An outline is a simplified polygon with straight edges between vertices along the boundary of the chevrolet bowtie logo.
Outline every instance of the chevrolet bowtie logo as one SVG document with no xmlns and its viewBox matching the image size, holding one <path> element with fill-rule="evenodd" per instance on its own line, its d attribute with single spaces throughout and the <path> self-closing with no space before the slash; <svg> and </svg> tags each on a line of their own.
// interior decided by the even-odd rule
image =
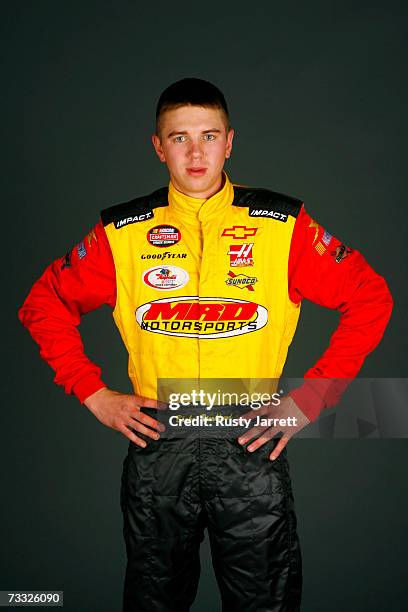
<svg viewBox="0 0 408 612">
<path fill-rule="evenodd" d="M 225 228 L 220 236 L 232 237 L 234 239 L 238 239 L 242 240 L 255 235 L 257 231 L 257 227 L 248 228 L 245 226 L 234 226 L 230 228 Z"/>
</svg>

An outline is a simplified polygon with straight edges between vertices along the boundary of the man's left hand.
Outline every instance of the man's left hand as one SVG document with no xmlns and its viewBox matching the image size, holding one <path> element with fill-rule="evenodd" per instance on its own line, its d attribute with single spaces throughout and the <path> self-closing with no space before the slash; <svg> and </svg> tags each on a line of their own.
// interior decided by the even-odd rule
<svg viewBox="0 0 408 612">
<path fill-rule="evenodd" d="M 295 434 L 309 424 L 309 420 L 298 407 L 294 401 L 289 395 L 280 400 L 280 404 L 276 406 L 270 405 L 264 406 L 257 410 L 252 409 L 251 411 L 241 416 L 245 418 L 255 419 L 259 416 L 269 419 L 284 419 L 287 421 L 288 417 L 295 417 L 290 420 L 295 424 L 291 425 L 282 425 L 278 422 L 276 426 L 260 425 L 251 428 L 237 439 L 240 444 L 244 444 L 256 437 L 258 438 L 245 448 L 250 452 L 253 452 L 270 440 L 277 434 L 282 432 L 283 435 L 274 449 L 269 456 L 269 459 L 274 460 L 277 458 L 289 441 Z"/>
</svg>

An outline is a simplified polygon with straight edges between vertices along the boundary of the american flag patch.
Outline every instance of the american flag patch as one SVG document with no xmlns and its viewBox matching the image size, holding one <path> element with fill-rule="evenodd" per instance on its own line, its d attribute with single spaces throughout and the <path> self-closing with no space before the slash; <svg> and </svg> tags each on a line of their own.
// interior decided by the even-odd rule
<svg viewBox="0 0 408 612">
<path fill-rule="evenodd" d="M 332 238 L 332 236 L 326 229 L 322 237 L 322 242 L 327 246 L 328 246 Z"/>
</svg>

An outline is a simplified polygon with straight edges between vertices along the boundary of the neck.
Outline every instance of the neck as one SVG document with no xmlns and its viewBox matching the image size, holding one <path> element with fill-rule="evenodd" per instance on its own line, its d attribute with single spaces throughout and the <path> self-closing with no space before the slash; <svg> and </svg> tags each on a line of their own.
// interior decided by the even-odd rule
<svg viewBox="0 0 408 612">
<path fill-rule="evenodd" d="M 171 177 L 171 181 L 176 190 L 185 195 L 192 198 L 201 199 L 207 199 L 211 197 L 217 193 L 217 192 L 221 191 L 224 186 L 225 182 L 225 176 L 223 172 L 222 172 L 219 177 L 216 183 L 209 189 L 205 191 L 201 192 L 193 192 L 187 191 L 178 185 L 176 181 L 174 181 Z"/>
</svg>

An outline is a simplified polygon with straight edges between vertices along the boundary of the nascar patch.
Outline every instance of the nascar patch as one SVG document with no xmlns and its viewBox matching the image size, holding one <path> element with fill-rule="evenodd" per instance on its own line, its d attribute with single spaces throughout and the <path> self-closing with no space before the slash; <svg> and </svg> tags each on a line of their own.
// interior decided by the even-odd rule
<svg viewBox="0 0 408 612">
<path fill-rule="evenodd" d="M 181 238 L 181 233 L 176 227 L 167 225 L 159 225 L 150 229 L 147 234 L 147 239 L 149 243 L 153 246 L 162 248 L 171 246 L 179 242 Z"/>
</svg>

